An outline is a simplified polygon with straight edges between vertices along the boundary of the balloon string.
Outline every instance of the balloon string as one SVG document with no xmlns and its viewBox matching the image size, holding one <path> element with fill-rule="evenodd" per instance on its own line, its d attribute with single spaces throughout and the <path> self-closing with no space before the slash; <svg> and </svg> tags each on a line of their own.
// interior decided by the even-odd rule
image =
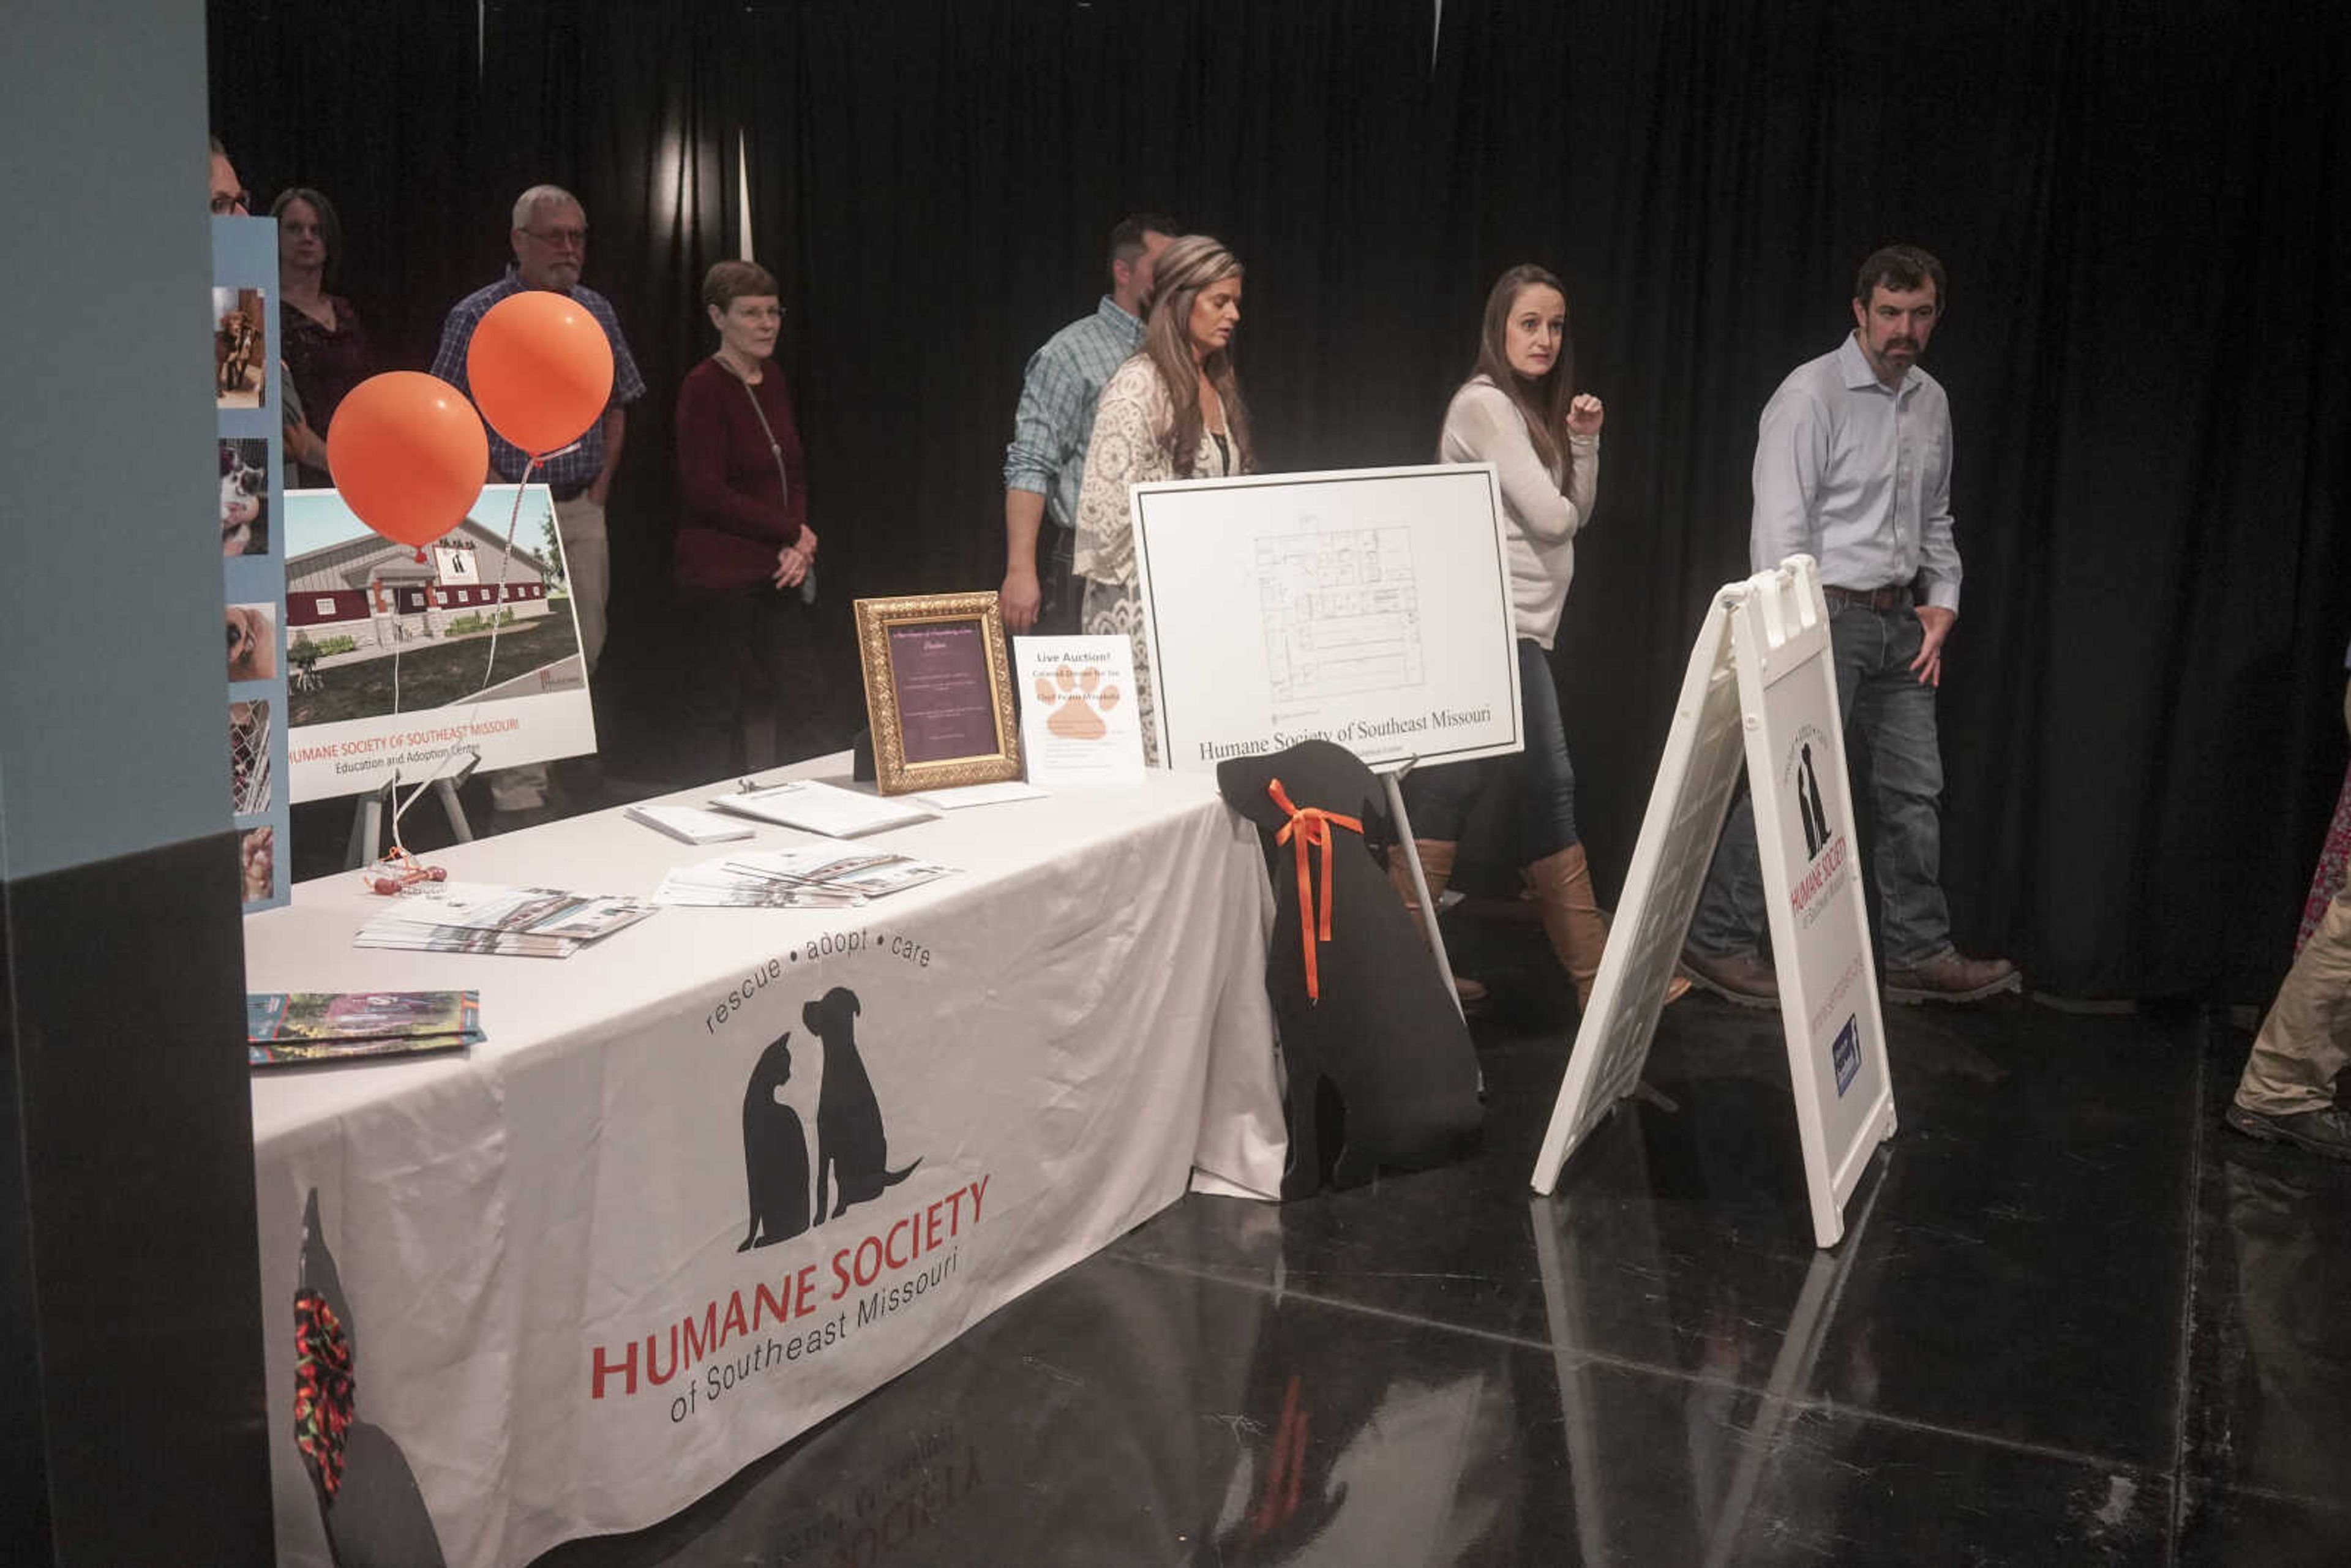
<svg viewBox="0 0 2351 1568">
<path fill-rule="evenodd" d="M 514 538 L 518 528 L 520 503 L 534 471 L 542 468 L 548 457 L 560 453 L 549 453 L 530 457 L 515 492 L 496 581 L 490 606 L 491 633 L 483 679 L 449 747 L 403 800 L 396 802 L 390 828 L 392 853 L 404 856 L 409 854 L 400 834 L 401 820 L 426 788 L 437 780 L 452 758 L 463 747 L 484 694 L 488 690 L 504 615 L 504 592 L 512 560 Z M 395 614 L 394 712 L 398 712 L 398 620 Z M 555 526 L 550 492 L 549 526 Z"/>
</svg>

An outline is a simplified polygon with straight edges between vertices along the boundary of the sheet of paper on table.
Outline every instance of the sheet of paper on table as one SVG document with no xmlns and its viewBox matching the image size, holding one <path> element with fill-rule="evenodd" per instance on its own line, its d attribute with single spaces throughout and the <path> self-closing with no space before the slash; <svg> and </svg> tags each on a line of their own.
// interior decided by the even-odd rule
<svg viewBox="0 0 2351 1568">
<path fill-rule="evenodd" d="M 916 793 L 912 799 L 937 810 L 950 810 L 1022 800 L 1048 798 L 1048 791 L 1026 781 L 1014 780 Z"/>
<path fill-rule="evenodd" d="M 625 815 L 632 820 L 687 843 L 705 844 L 752 838 L 755 830 L 742 821 L 696 807 L 674 805 L 632 805 L 625 808 Z"/>
<path fill-rule="evenodd" d="M 708 804 L 721 810 L 837 838 L 855 837 L 935 819 L 937 813 L 905 798 L 892 800 L 810 780 L 801 780 L 713 798 Z"/>
</svg>

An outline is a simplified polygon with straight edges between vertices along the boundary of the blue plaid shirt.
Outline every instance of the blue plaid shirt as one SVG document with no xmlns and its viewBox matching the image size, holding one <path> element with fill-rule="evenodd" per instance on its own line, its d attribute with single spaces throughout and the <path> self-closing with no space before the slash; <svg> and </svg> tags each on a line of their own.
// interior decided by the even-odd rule
<svg viewBox="0 0 2351 1568">
<path fill-rule="evenodd" d="M 1049 340 L 1029 360 L 1004 467 L 1004 487 L 1042 494 L 1050 520 L 1063 530 L 1074 527 L 1086 456 L 1102 388 L 1122 363 L 1141 348 L 1144 326 L 1105 294 L 1092 315 L 1070 324 Z"/>
<path fill-rule="evenodd" d="M 496 303 L 526 288 L 511 263 L 502 279 L 468 296 L 453 308 L 445 319 L 431 372 L 470 396 L 465 360 L 473 333 L 484 315 Z M 610 407 L 622 406 L 642 397 L 646 389 L 610 301 L 587 287 L 575 287 L 569 293 L 604 329 L 613 351 L 614 378 Z M 603 427 L 601 418 L 571 450 L 548 460 L 539 475 L 558 495 L 568 497 L 585 488 L 601 471 L 606 455 Z M 507 482 L 518 482 L 530 457 L 492 430 L 488 434 L 491 466 Z"/>
</svg>

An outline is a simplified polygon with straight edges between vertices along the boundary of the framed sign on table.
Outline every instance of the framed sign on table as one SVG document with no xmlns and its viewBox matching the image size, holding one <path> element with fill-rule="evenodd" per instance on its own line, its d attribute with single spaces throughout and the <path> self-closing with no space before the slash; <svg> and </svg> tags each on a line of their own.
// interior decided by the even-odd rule
<svg viewBox="0 0 2351 1568">
<path fill-rule="evenodd" d="M 995 592 L 859 599 L 854 602 L 859 648 L 872 737 L 876 788 L 886 795 L 1016 779 L 1023 768 L 1006 636 Z"/>
</svg>

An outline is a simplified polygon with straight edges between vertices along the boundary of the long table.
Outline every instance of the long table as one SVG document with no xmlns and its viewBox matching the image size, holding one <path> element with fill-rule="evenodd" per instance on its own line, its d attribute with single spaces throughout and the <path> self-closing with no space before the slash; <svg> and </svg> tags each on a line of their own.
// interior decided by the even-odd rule
<svg viewBox="0 0 2351 1568">
<path fill-rule="evenodd" d="M 351 934 L 383 904 L 349 875 L 299 885 L 290 906 L 248 919 L 247 984 L 253 991 L 478 989 L 487 1040 L 463 1056 L 257 1072 L 253 1104 L 279 1562 L 326 1564 L 330 1529 L 345 1560 L 503 1568 L 570 1538 L 648 1526 L 946 1343 L 970 1324 L 1200 1186 L 1274 1197 L 1284 1145 L 1263 968 L 1270 902 L 1258 842 L 1199 776 L 1155 773 L 1140 785 L 973 809 L 863 841 L 961 867 L 963 873 L 849 911 L 666 910 L 563 961 L 355 949 Z M 454 878 L 614 893 L 649 893 L 668 868 L 725 852 L 676 842 L 611 810 L 434 854 Z M 298 1289 L 332 1304 L 340 1341 L 310 1312 L 304 1386 L 333 1385 L 347 1344 L 351 1417 L 332 1501 L 296 1443 Z M 836 1173 L 809 1229 L 791 1235 L 813 1167 Z M 744 848 L 777 848 L 810 836 L 767 827 Z"/>
</svg>

